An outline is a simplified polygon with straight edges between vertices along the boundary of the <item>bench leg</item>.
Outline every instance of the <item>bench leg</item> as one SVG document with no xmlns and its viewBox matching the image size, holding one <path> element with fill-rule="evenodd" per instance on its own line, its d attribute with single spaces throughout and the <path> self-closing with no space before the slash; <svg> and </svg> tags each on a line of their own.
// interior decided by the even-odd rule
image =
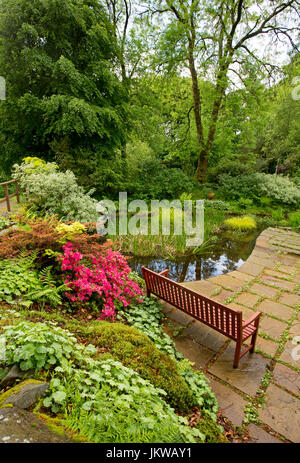
<svg viewBox="0 0 300 463">
<path fill-rule="evenodd" d="M 255 333 L 252 335 L 251 340 L 251 346 L 252 346 L 249 352 L 252 353 L 254 353 L 257 336 L 258 330 L 258 328 Z"/>
<path fill-rule="evenodd" d="M 241 347 L 242 343 L 241 342 L 237 342 L 236 345 L 234 360 L 233 364 L 233 368 L 237 368 L 239 364 L 240 356 Z"/>
</svg>

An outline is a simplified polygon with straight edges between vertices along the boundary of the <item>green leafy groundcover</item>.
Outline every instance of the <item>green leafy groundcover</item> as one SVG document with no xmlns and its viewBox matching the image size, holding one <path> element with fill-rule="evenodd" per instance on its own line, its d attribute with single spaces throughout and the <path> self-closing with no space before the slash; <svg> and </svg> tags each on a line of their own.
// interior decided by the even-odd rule
<svg viewBox="0 0 300 463">
<path fill-rule="evenodd" d="M 64 411 L 67 425 L 80 432 L 94 442 L 189 442 L 204 441 L 205 437 L 198 429 L 188 427 L 186 419 L 176 415 L 173 409 L 164 401 L 165 391 L 154 387 L 150 382 L 143 379 L 135 372 L 112 359 L 96 360 L 97 350 L 93 345 L 82 346 L 71 333 L 51 323 L 35 323 L 27 321 L 19 321 L 14 325 L 8 325 L 3 328 L 6 345 L 6 365 L 18 364 L 25 371 L 34 367 L 38 371 L 47 370 L 51 372 L 50 388 L 43 403 L 55 413 Z"/>
<path fill-rule="evenodd" d="M 0 260 L 0 300 L 5 301 L 11 304 L 17 304 L 29 307 L 32 303 L 36 301 L 40 303 L 46 302 L 56 306 L 62 303 L 61 293 L 66 291 L 67 287 L 63 284 L 57 286 L 55 281 L 51 274 L 51 266 L 43 269 L 39 272 L 35 266 L 35 262 L 38 252 L 32 252 L 29 256 L 23 253 L 16 259 L 10 259 Z"/>
</svg>

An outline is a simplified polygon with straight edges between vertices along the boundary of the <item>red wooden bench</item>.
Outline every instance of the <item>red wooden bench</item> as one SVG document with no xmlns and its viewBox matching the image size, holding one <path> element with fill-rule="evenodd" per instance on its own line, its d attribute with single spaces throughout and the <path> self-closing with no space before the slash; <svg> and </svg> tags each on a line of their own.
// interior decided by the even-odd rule
<svg viewBox="0 0 300 463">
<path fill-rule="evenodd" d="M 238 367 L 239 361 L 247 352 L 253 353 L 255 346 L 261 312 L 256 312 L 246 321 L 242 319 L 242 311 L 237 311 L 204 296 L 168 278 L 169 269 L 158 274 L 142 266 L 143 276 L 145 280 L 148 298 L 151 293 L 191 316 L 236 342 L 236 347 L 233 365 L 234 369 Z M 241 353 L 242 343 L 251 336 L 251 341 L 249 346 Z"/>
</svg>

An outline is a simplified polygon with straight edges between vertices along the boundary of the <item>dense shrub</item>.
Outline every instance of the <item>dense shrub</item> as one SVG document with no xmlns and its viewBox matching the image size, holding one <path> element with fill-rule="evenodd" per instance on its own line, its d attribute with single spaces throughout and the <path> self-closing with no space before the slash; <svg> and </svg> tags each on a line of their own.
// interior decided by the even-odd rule
<svg viewBox="0 0 300 463">
<path fill-rule="evenodd" d="M 142 377 L 148 380 L 157 387 L 164 390 L 167 394 L 166 399 L 173 407 L 182 412 L 187 412 L 197 403 L 185 380 L 179 374 L 176 362 L 166 354 L 160 351 L 150 339 L 135 328 L 118 323 L 113 324 L 106 322 L 91 322 L 89 326 L 79 327 L 75 328 L 74 333 L 85 342 L 92 343 L 98 348 L 111 355 L 123 364 L 137 372 Z"/>
<path fill-rule="evenodd" d="M 289 178 L 278 175 L 270 175 L 260 173 L 255 175 L 258 180 L 261 194 L 271 198 L 275 203 L 281 203 L 294 206 L 300 204 L 300 190 Z"/>
<path fill-rule="evenodd" d="M 289 225 L 294 228 L 299 228 L 300 226 L 300 211 L 297 211 L 297 212 L 290 214 L 289 219 Z"/>
<path fill-rule="evenodd" d="M 79 302 L 89 301 L 95 299 L 100 302 L 102 309 L 101 317 L 114 317 L 116 309 L 120 306 L 128 306 L 130 302 L 137 299 L 143 292 L 136 283 L 130 279 L 130 269 L 125 258 L 119 252 L 108 249 L 104 253 L 89 254 L 84 257 L 73 244 L 69 242 L 63 246 L 63 254 L 57 258 L 61 263 L 61 268 L 65 285 L 69 288 L 70 292 L 65 294 L 73 302 Z"/>
<path fill-rule="evenodd" d="M 224 174 L 228 174 L 232 177 L 238 177 L 246 174 L 250 175 L 252 168 L 251 164 L 247 164 L 238 159 L 228 159 L 227 157 L 223 157 L 218 163 L 215 167 L 210 167 L 208 173 L 208 181 L 215 184 L 220 182 L 220 180 Z"/>
<path fill-rule="evenodd" d="M 40 250 L 39 261 L 42 257 L 48 248 L 54 252 L 62 252 L 62 244 L 61 240 L 63 235 L 56 229 L 58 222 L 54 217 L 50 220 L 39 218 L 32 220 L 28 220 L 26 226 L 21 224 L 19 229 L 15 229 L 4 235 L 0 236 L 0 258 L 4 258 L 18 255 L 23 249 L 30 250 Z M 77 247 L 80 252 L 84 253 L 93 253 L 100 252 L 105 246 L 109 246 L 110 243 L 103 244 L 104 239 L 98 234 L 92 224 L 85 224 L 86 228 L 86 233 L 72 235 L 72 241 Z M 22 217 L 18 217 L 22 223 Z M 89 227 L 91 227 L 91 233 L 89 233 Z"/>
<path fill-rule="evenodd" d="M 52 163 L 45 163 L 37 158 L 25 158 L 21 165 L 14 164 L 13 178 L 19 179 L 21 188 L 24 190 L 27 200 L 41 214 L 56 215 L 61 219 L 65 221 L 76 220 L 80 222 L 97 221 L 96 207 L 97 201 L 91 198 L 92 192 L 86 193 L 82 187 L 78 185 L 74 173 L 70 171 L 62 172 L 58 171 L 57 165 Z"/>
<path fill-rule="evenodd" d="M 235 177 L 225 174 L 221 178 L 221 186 L 218 192 L 219 196 L 227 200 L 238 200 L 242 198 L 260 203 L 260 196 L 270 198 L 271 202 L 284 204 L 292 206 L 299 204 L 300 200 L 300 190 L 289 178 L 278 175 L 274 175 L 259 173 Z"/>
<path fill-rule="evenodd" d="M 131 197 L 141 199 L 174 199 L 179 198 L 182 193 L 188 191 L 192 191 L 195 185 L 192 179 L 180 169 L 176 168 L 168 168 L 158 159 L 153 158 L 145 160 L 145 162 L 134 169 L 128 166 L 128 172 L 129 182 L 124 186 Z"/>
<path fill-rule="evenodd" d="M 230 209 L 230 208 L 229 204 L 224 201 L 220 200 L 215 200 L 209 201 L 211 200 L 205 200 L 204 203 L 205 209 L 212 209 L 222 211 L 226 211 Z"/>
<path fill-rule="evenodd" d="M 234 177 L 227 174 L 225 174 L 220 177 L 220 187 L 218 191 L 218 196 L 223 199 L 232 201 L 242 198 L 252 199 L 258 201 L 259 193 L 259 182 L 255 175 L 242 175 Z"/>
</svg>

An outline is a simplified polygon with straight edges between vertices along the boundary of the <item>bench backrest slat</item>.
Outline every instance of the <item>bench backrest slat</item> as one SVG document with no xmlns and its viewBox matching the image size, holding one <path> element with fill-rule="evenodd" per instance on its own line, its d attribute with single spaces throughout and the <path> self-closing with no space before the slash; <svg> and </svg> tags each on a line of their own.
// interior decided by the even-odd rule
<svg viewBox="0 0 300 463">
<path fill-rule="evenodd" d="M 242 333 L 242 312 L 230 308 L 198 293 L 164 276 L 143 267 L 142 269 L 146 284 L 148 290 L 163 300 L 185 312 L 193 317 L 232 339 L 237 340 L 241 339 Z"/>
</svg>

